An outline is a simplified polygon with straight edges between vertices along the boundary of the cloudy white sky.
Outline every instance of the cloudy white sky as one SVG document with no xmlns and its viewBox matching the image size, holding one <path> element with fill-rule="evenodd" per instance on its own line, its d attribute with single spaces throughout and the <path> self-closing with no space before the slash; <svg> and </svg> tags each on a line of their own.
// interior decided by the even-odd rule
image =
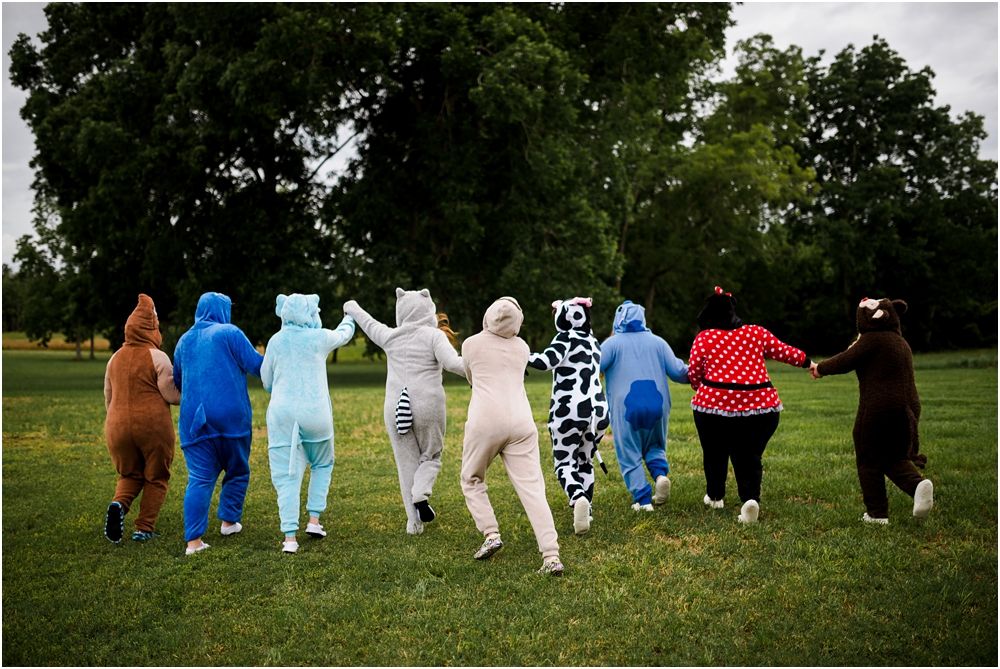
<svg viewBox="0 0 1000 669">
<path fill-rule="evenodd" d="M 997 160 L 998 60 L 998 5 L 993 2 L 965 3 L 777 3 L 749 2 L 734 9 L 736 24 L 727 34 L 727 50 L 731 54 L 736 41 L 764 31 L 772 36 L 780 49 L 797 43 L 808 57 L 826 49 L 825 62 L 851 42 L 859 48 L 870 43 L 875 33 L 886 40 L 914 70 L 929 65 L 936 74 L 937 105 L 949 105 L 955 114 L 970 110 L 984 116 L 989 137 L 982 146 L 981 156 Z M 9 84 L 9 48 L 19 32 L 35 35 L 45 29 L 44 3 L 2 3 L 3 89 L 2 151 L 3 161 L 2 213 L 3 263 L 10 263 L 18 236 L 31 232 L 32 174 L 28 164 L 34 152 L 33 138 L 18 113 L 25 100 L 25 94 Z M 723 74 L 732 75 L 735 63 L 731 56 L 723 63 Z"/>
</svg>

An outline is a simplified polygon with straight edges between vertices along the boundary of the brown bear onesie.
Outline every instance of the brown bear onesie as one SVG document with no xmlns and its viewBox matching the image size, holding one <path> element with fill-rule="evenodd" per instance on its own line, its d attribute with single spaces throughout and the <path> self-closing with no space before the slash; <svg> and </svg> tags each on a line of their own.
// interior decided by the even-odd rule
<svg viewBox="0 0 1000 669">
<path fill-rule="evenodd" d="M 865 298 L 857 309 L 858 340 L 845 351 L 819 364 L 816 371 L 822 376 L 856 372 L 859 383 L 859 406 L 853 432 L 856 454 L 856 462 L 864 500 L 869 516 L 874 519 L 888 518 L 888 504 L 885 485 L 885 475 L 912 498 L 923 478 L 914 466 L 924 467 L 927 456 L 919 454 L 918 423 L 921 408 L 915 384 L 911 349 L 901 334 L 899 315 L 906 312 L 907 306 L 903 300 L 876 300 Z"/>
<path fill-rule="evenodd" d="M 158 320 L 152 299 L 141 293 L 137 306 L 126 322 L 124 346 L 108 361 L 104 386 L 107 414 L 105 429 L 106 439 L 112 461 L 119 475 L 114 500 L 121 504 L 123 516 L 140 492 L 145 490 L 140 512 L 134 523 L 138 532 L 151 533 L 167 492 L 175 444 L 175 433 L 169 404 L 179 405 L 181 395 L 174 383 L 171 363 L 166 353 L 160 350 L 161 340 Z"/>
</svg>

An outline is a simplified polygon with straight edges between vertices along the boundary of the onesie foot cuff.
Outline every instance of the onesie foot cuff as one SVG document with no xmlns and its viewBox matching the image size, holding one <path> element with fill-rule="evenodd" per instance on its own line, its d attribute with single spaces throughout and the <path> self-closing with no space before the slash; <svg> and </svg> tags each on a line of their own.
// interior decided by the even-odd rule
<svg viewBox="0 0 1000 669">
<path fill-rule="evenodd" d="M 589 531 L 592 518 L 590 514 L 590 502 L 584 497 L 578 499 L 574 505 L 574 530 L 576 535 L 584 535 Z"/>
<path fill-rule="evenodd" d="M 930 480 L 926 479 L 918 483 L 914 496 L 914 502 L 912 514 L 916 518 L 923 518 L 927 516 L 933 507 L 933 485 Z"/>
<path fill-rule="evenodd" d="M 432 521 L 436 518 L 436 514 L 432 507 L 430 506 L 428 501 L 425 500 L 420 502 L 416 502 L 414 506 L 422 523 L 428 523 Z"/>
</svg>

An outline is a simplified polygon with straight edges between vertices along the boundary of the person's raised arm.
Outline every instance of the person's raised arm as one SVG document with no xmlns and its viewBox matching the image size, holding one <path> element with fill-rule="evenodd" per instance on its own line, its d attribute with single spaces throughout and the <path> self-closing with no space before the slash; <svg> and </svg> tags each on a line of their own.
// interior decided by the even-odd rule
<svg viewBox="0 0 1000 669">
<path fill-rule="evenodd" d="M 229 341 L 230 350 L 241 369 L 246 373 L 259 378 L 261 374 L 261 366 L 263 362 L 263 356 L 256 350 L 243 332 L 234 326 L 230 332 Z"/>
<path fill-rule="evenodd" d="M 705 368 L 707 360 L 707 351 L 704 338 L 700 334 L 693 342 L 689 358 L 688 380 L 694 390 L 698 390 L 705 375 Z"/>
<path fill-rule="evenodd" d="M 757 326 L 759 335 L 763 341 L 763 351 L 764 357 L 798 367 L 810 368 L 811 362 L 805 352 L 782 342 L 770 332 L 764 328 Z"/>
<path fill-rule="evenodd" d="M 354 300 L 351 300 L 343 304 L 343 312 L 354 319 L 362 330 L 377 347 L 384 348 L 389 336 L 393 329 L 375 319 Z"/>
<path fill-rule="evenodd" d="M 340 323 L 334 330 L 324 330 L 327 336 L 326 343 L 326 348 L 327 354 L 331 351 L 345 345 L 353 339 L 355 332 L 355 319 L 349 315 L 345 315 Z"/>
<path fill-rule="evenodd" d="M 663 352 L 665 372 L 668 378 L 676 383 L 685 384 L 689 384 L 689 367 L 675 355 L 668 343 L 664 341 L 665 350 Z"/>
<path fill-rule="evenodd" d="M 462 377 L 468 379 L 467 373 L 467 369 L 461 356 L 456 351 L 449 341 L 447 336 L 442 330 L 436 330 L 436 333 L 432 333 L 434 354 L 437 361 L 445 370 Z"/>
<path fill-rule="evenodd" d="M 553 339 L 548 347 L 540 353 L 533 353 L 529 355 L 528 366 L 541 371 L 546 371 L 551 370 L 558 366 L 565 360 L 569 347 L 569 334 L 564 332 L 559 332 Z"/>
<path fill-rule="evenodd" d="M 846 350 L 818 364 L 814 371 L 814 379 L 822 376 L 844 374 L 855 370 L 870 356 L 870 339 L 862 335 Z"/>
</svg>

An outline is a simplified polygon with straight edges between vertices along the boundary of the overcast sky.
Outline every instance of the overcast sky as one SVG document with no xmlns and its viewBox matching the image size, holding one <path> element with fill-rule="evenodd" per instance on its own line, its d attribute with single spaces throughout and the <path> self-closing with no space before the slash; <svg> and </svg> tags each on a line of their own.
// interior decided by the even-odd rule
<svg viewBox="0 0 1000 669">
<path fill-rule="evenodd" d="M 764 31 L 772 36 L 779 49 L 797 43 L 808 57 L 825 48 L 827 63 L 850 42 L 860 49 L 879 34 L 915 71 L 929 65 L 937 75 L 934 81 L 937 105 L 950 105 L 953 115 L 970 110 L 985 117 L 985 126 L 989 136 L 982 146 L 981 156 L 997 160 L 998 60 L 998 5 L 993 2 L 970 3 L 747 3 L 734 9 L 735 26 L 727 32 L 727 52 L 731 54 L 736 41 Z M 3 169 L 2 206 L 3 262 L 10 263 L 18 236 L 31 232 L 32 174 L 28 164 L 34 152 L 33 136 L 18 115 L 26 96 L 9 83 L 9 49 L 17 34 L 23 32 L 33 36 L 45 29 L 44 3 L 2 3 L 3 86 L 2 91 L 3 112 L 2 131 Z M 723 74 L 730 77 L 734 73 L 735 61 L 730 55 L 723 64 Z"/>
</svg>

